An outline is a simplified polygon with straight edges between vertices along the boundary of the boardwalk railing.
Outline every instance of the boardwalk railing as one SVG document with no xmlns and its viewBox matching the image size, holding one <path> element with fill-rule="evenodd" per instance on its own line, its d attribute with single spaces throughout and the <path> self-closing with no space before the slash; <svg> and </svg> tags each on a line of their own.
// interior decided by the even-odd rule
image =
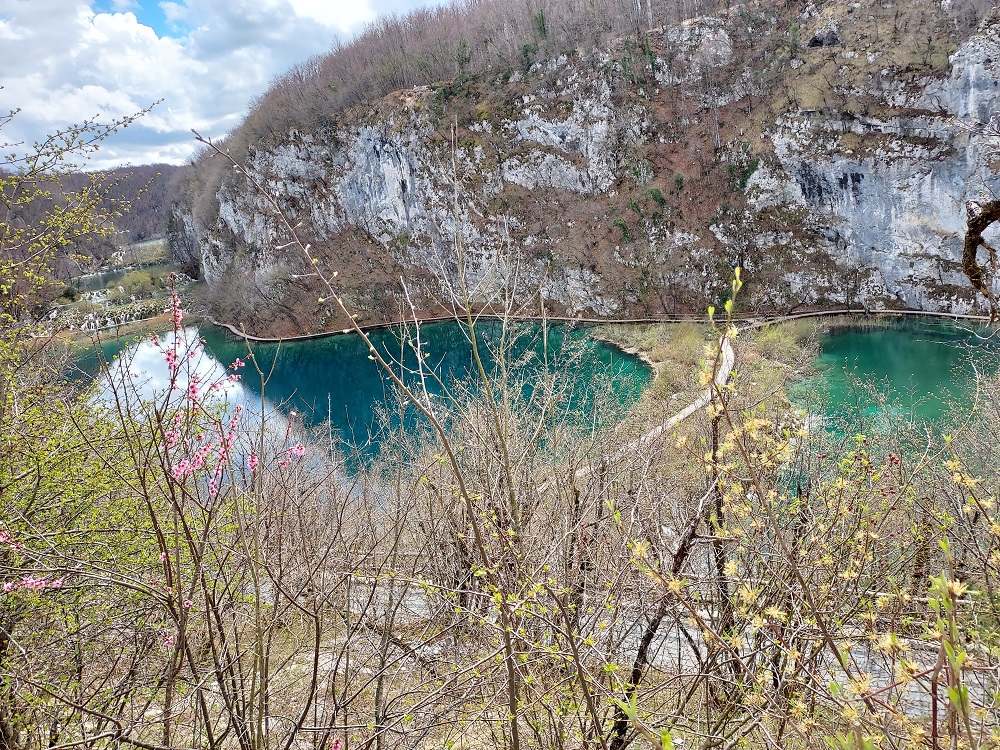
<svg viewBox="0 0 1000 750">
<path fill-rule="evenodd" d="M 732 323 L 750 328 L 758 328 L 763 326 L 802 319 L 858 315 L 863 316 L 881 315 L 925 317 L 990 322 L 989 316 L 983 315 L 884 308 L 845 308 L 776 315 L 757 315 L 733 316 Z M 570 323 L 590 325 L 642 325 L 696 323 L 708 322 L 707 316 L 694 314 L 640 318 L 592 318 L 576 316 L 546 316 L 501 314 L 487 311 L 474 314 L 474 321 L 507 319 L 522 322 L 535 322 Z M 281 343 L 322 339 L 356 332 L 353 327 L 315 333 L 283 337 L 263 337 L 249 334 L 229 323 L 219 321 L 210 316 L 204 316 L 206 321 L 252 343 Z M 359 325 L 360 330 L 367 332 L 407 326 L 415 322 L 411 319 Z M 427 316 L 418 318 L 420 324 L 443 322 L 464 323 L 465 316 L 451 314 Z"/>
</svg>

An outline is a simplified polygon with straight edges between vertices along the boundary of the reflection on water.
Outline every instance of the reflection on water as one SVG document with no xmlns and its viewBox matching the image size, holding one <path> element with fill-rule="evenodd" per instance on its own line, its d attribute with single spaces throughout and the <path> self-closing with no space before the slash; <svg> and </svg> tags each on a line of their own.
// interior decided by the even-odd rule
<svg viewBox="0 0 1000 750">
<path fill-rule="evenodd" d="M 72 279 L 71 285 L 77 289 L 84 292 L 90 292 L 102 290 L 124 277 L 131 269 L 126 268 L 107 271 L 103 271 L 79 276 Z"/>
<path fill-rule="evenodd" d="M 305 423 L 314 425 L 326 420 L 350 444 L 371 456 L 378 450 L 381 428 L 415 423 L 416 413 L 411 407 L 401 416 L 392 382 L 370 358 L 364 342 L 355 334 L 281 344 L 247 345 L 219 329 L 187 327 L 183 334 L 187 344 L 202 343 L 197 356 L 185 364 L 191 370 L 178 385 L 185 389 L 193 376 L 202 384 L 227 375 L 227 367 L 239 358 L 247 362 L 240 383 L 229 383 L 219 395 L 232 404 L 241 403 L 249 414 L 268 412 L 268 421 L 295 410 Z M 638 398 L 650 380 L 650 370 L 637 359 L 603 343 L 590 339 L 584 331 L 555 325 L 544 331 L 537 325 L 521 325 L 513 332 L 491 322 L 479 326 L 479 342 L 487 370 L 496 378 L 505 373 L 526 405 L 548 394 L 540 384 L 549 380 L 542 375 L 560 373 L 564 389 L 554 396 L 555 412 L 577 417 L 585 423 L 608 423 L 619 418 Z M 397 363 L 398 374 L 412 388 L 425 388 L 438 403 L 477 380 L 466 328 L 453 322 L 421 325 L 419 344 L 413 331 L 390 329 L 372 333 L 372 344 Z M 164 391 L 169 385 L 169 374 L 162 349 L 171 345 L 171 334 L 163 335 L 160 348 L 149 341 L 134 343 L 119 352 L 119 342 L 106 342 L 103 354 L 112 363 L 98 390 L 106 403 L 111 395 L 111 384 L 129 381 L 142 399 Z M 416 352 L 418 344 L 422 360 L 432 368 L 436 377 L 420 377 Z M 502 358 L 493 354 L 501 345 L 506 353 Z M 385 412 L 383 425 L 375 414 Z"/>
<path fill-rule="evenodd" d="M 147 339 L 131 345 L 119 352 L 110 363 L 104 376 L 98 385 L 98 400 L 111 404 L 119 384 L 128 384 L 128 395 L 145 401 L 162 396 L 171 387 L 171 375 L 164 352 L 175 350 L 180 353 L 183 363 L 178 369 L 175 384 L 179 389 L 186 389 L 192 381 L 204 383 L 226 378 L 226 367 L 220 361 L 199 347 L 199 329 L 190 325 L 183 329 L 177 338 L 173 332 L 164 333 L 154 341 Z M 234 400 L 243 401 L 248 394 L 240 383 L 226 381 L 220 397 L 230 397 Z M 194 356 L 185 356 L 190 351 Z"/>
<path fill-rule="evenodd" d="M 119 404 L 133 408 L 144 402 L 159 401 L 169 396 L 171 407 L 180 407 L 192 386 L 207 397 L 206 403 L 221 405 L 227 413 L 238 404 L 244 408 L 243 421 L 251 426 L 258 426 L 263 413 L 272 428 L 283 430 L 286 425 L 286 418 L 263 400 L 257 391 L 243 382 L 232 367 L 234 359 L 225 362 L 206 349 L 202 342 L 200 330 L 192 325 L 182 329 L 179 340 L 172 331 L 153 338 L 136 342 L 106 341 L 103 354 L 108 360 L 108 366 L 95 385 L 95 402 L 114 409 Z M 168 362 L 168 352 L 175 352 L 180 360 L 173 377 Z"/>
</svg>

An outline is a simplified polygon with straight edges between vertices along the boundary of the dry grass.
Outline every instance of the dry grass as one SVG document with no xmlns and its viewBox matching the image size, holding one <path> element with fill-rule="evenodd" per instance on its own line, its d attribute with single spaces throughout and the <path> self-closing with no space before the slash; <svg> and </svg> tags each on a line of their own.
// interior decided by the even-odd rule
<svg viewBox="0 0 1000 750">
<path fill-rule="evenodd" d="M 698 390 L 698 374 L 706 357 L 706 346 L 715 338 L 709 326 L 692 323 L 673 324 L 646 324 L 630 325 L 620 324 L 604 326 L 595 329 L 594 335 L 640 357 L 653 368 L 655 375 L 649 391 L 651 397 L 659 402 Z"/>
</svg>

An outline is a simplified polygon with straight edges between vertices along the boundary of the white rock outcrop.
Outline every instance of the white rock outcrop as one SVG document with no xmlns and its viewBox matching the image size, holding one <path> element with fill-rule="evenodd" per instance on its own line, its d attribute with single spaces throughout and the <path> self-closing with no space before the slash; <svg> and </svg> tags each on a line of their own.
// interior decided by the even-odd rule
<svg viewBox="0 0 1000 750">
<path fill-rule="evenodd" d="M 734 61 L 734 43 L 723 20 L 705 17 L 661 32 L 672 56 L 650 65 L 655 77 L 636 83 L 612 54 L 562 56 L 495 85 L 511 90 L 505 106 L 483 104 L 453 143 L 434 114 L 432 89 L 407 92 L 400 103 L 390 99 L 330 135 L 291 132 L 277 145 L 251 150 L 245 167 L 271 194 L 333 269 L 350 262 L 357 288 L 369 283 L 366 274 L 420 272 L 412 290 L 431 299 L 453 294 L 460 269 L 455 238 L 463 248 L 461 268 L 476 298 L 486 301 L 505 288 L 527 300 L 539 296 L 573 314 L 607 316 L 658 304 L 666 311 L 673 298 L 689 293 L 695 307 L 714 302 L 737 263 L 759 282 L 752 302 L 773 307 L 842 302 L 895 303 L 914 308 L 966 312 L 977 303 L 960 266 L 967 202 L 1000 192 L 1000 176 L 986 154 L 991 144 L 969 127 L 1000 112 L 1000 19 L 988 22 L 953 53 L 948 74 L 901 82 L 882 70 L 858 93 L 898 114 L 881 118 L 830 108 L 786 111 L 764 131 L 764 145 L 721 144 L 732 159 L 730 177 L 746 194 L 746 209 L 739 215 L 721 205 L 715 218 L 699 227 L 650 220 L 663 205 L 663 193 L 642 192 L 648 184 L 671 189 L 674 173 L 657 174 L 647 150 L 684 139 L 685 128 L 706 127 L 722 106 L 760 88 Z M 182 211 L 175 218 L 174 254 L 183 261 L 196 256 L 204 278 L 215 288 L 238 276 L 267 291 L 301 270 L 301 260 L 275 250 L 283 237 L 266 200 L 235 176 L 219 190 L 217 217 L 204 226 Z M 692 99 L 702 106 L 667 134 L 653 115 L 666 87 L 687 85 L 697 80 Z M 811 38 L 824 54 L 851 61 L 878 51 L 844 48 L 842 28 L 826 23 Z M 637 246 L 624 219 L 626 203 L 650 228 Z M 596 233 L 621 246 L 597 251 Z M 618 215 L 601 207 L 618 204 Z"/>
</svg>

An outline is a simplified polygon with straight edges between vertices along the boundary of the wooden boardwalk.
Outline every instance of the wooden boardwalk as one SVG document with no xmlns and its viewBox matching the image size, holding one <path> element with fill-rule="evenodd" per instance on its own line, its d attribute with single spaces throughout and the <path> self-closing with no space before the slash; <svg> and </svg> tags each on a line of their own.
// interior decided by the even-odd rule
<svg viewBox="0 0 1000 750">
<path fill-rule="evenodd" d="M 869 317 L 878 315 L 926 317 L 989 322 L 989 316 L 981 315 L 883 308 L 858 309 L 854 308 L 829 309 L 778 315 L 753 315 L 734 317 L 732 323 L 748 328 L 758 328 L 768 325 L 804 319 L 843 316 L 858 316 Z M 507 319 L 519 322 L 548 322 L 560 324 L 569 323 L 592 325 L 647 325 L 709 322 L 707 315 L 689 315 L 642 318 L 594 318 L 563 316 L 544 316 L 506 315 L 489 312 L 481 312 L 473 316 L 474 321 Z M 249 334 L 228 323 L 218 321 L 208 315 L 203 319 L 215 326 L 225 329 L 235 336 L 249 342 L 267 344 L 314 340 L 354 333 L 376 331 L 415 324 L 412 319 L 362 325 L 317 333 L 283 337 L 263 337 Z M 417 320 L 421 324 L 444 322 L 465 323 L 465 317 L 453 315 L 424 316 Z"/>
</svg>

